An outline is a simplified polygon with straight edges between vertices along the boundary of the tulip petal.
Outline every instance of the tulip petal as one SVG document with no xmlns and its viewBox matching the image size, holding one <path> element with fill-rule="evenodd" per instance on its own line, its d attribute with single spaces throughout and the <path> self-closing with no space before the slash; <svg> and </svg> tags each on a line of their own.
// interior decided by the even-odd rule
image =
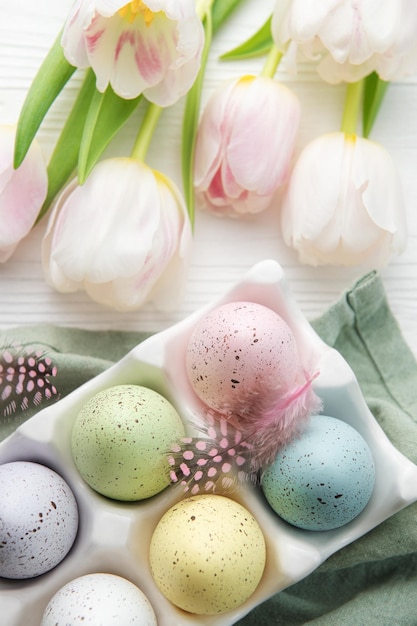
<svg viewBox="0 0 417 626">
<path fill-rule="evenodd" d="M 84 38 L 84 29 L 89 27 L 93 19 L 95 12 L 94 3 L 81 0 L 76 0 L 65 24 L 62 36 L 61 41 L 65 56 L 70 64 L 79 68 L 85 68 L 89 67 L 89 63 L 86 46 Z"/>
<path fill-rule="evenodd" d="M 249 191 L 255 191 L 260 195 L 269 195 L 286 180 L 299 123 L 300 110 L 297 98 L 288 88 L 268 78 L 260 77 L 250 83 L 245 95 L 241 100 L 241 106 L 236 106 L 234 123 L 227 148 L 227 159 L 234 178 L 238 181 Z M 254 111 L 258 108 L 263 114 L 254 121 Z"/>
<path fill-rule="evenodd" d="M 204 191 L 208 189 L 211 180 L 215 175 L 219 168 L 221 163 L 223 142 L 227 142 L 227 137 L 223 134 L 224 124 L 224 120 L 226 116 L 230 97 L 236 83 L 235 79 L 226 82 L 219 87 L 213 93 L 204 110 L 201 118 L 199 130 L 196 141 L 194 171 L 194 182 L 196 187 Z"/>
<path fill-rule="evenodd" d="M 293 34 L 289 28 L 289 22 L 292 0 L 277 0 L 271 17 L 271 34 L 274 43 L 283 54 L 287 49 L 290 43 L 291 38 Z"/>
<path fill-rule="evenodd" d="M 136 280 L 134 292 L 136 296 L 135 307 L 150 296 L 159 308 L 172 309 L 175 304 L 181 296 L 185 285 L 185 270 L 192 238 L 191 231 L 182 199 L 180 204 L 182 211 L 178 211 L 178 192 L 173 192 L 172 186 L 168 184 L 165 178 L 158 176 L 158 190 L 160 203 L 163 208 L 164 219 L 160 221 L 160 227 L 153 241 L 152 253 L 147 259 L 141 278 Z"/>
<path fill-rule="evenodd" d="M 119 276 L 128 276 L 144 263 L 148 248 L 148 241 L 152 241 L 159 224 L 159 205 L 152 212 L 147 208 L 153 204 L 156 193 L 156 184 L 150 169 L 140 165 L 133 160 L 120 158 L 101 162 L 93 171 L 85 185 L 76 187 L 66 201 L 56 223 L 53 244 L 53 257 L 59 266 L 66 268 L 66 274 L 75 284 L 86 280 L 93 283 L 101 283 L 113 280 Z M 92 205 L 94 208 L 94 241 L 90 237 Z M 140 193 L 138 193 L 137 177 L 142 181 Z M 68 245 L 77 240 L 77 246 Z M 136 237 L 139 231 L 142 238 Z"/>
<path fill-rule="evenodd" d="M 337 63 L 344 63 L 348 61 L 353 65 L 358 65 L 367 61 L 376 53 L 382 53 L 392 46 L 395 39 L 397 12 L 395 5 L 396 0 L 385 0 L 383 10 L 381 10 L 381 0 L 369 0 L 360 4 L 340 2 L 338 7 L 324 16 L 323 22 L 316 32 L 322 43 Z"/>
<path fill-rule="evenodd" d="M 299 41 L 304 42 L 315 37 L 322 26 L 323 22 L 330 17 L 332 13 L 340 4 L 340 0 L 321 0 L 319 4 L 314 0 L 305 0 L 299 1 L 295 1 L 287 3 L 287 10 L 289 10 L 289 27 L 291 32 L 295 32 Z"/>
<path fill-rule="evenodd" d="M 157 83 L 163 77 L 165 62 L 157 50 L 157 41 L 143 38 L 137 28 L 135 22 L 130 24 L 117 14 L 111 21 L 97 14 L 86 32 L 86 43 L 89 62 L 97 77 L 97 89 L 103 92 L 110 83 L 115 92 L 122 97 L 129 98 L 137 97 L 148 85 Z M 143 21 L 143 32 L 148 31 Z"/>
<path fill-rule="evenodd" d="M 378 143 L 359 138 L 356 154 L 355 170 L 354 175 L 358 176 L 366 163 L 368 175 L 368 180 L 363 195 L 364 206 L 371 221 L 377 225 L 379 229 L 383 230 L 394 237 L 396 251 L 400 252 L 405 248 L 406 234 L 405 205 L 401 181 L 395 164 L 390 154 Z"/>
<path fill-rule="evenodd" d="M 33 226 L 46 196 L 48 183 L 47 179 L 46 166 L 41 149 L 36 140 L 33 141 L 20 167 L 14 170 L 13 165 L 14 144 L 16 128 L 3 126 L 0 129 L 1 140 L 0 161 L 0 263 L 8 260 L 21 240 L 29 233 Z"/>
<path fill-rule="evenodd" d="M 149 87 L 144 90 L 144 94 L 149 101 L 162 107 L 172 106 L 179 98 L 186 94 L 192 86 L 199 71 L 201 62 L 199 53 L 191 59 L 185 64 L 166 71 L 163 79 L 153 87 Z M 193 26 L 194 30 L 199 30 L 198 26 Z"/>
<path fill-rule="evenodd" d="M 310 240 L 316 240 L 320 235 L 322 231 L 330 222 L 337 206 L 341 181 L 344 142 L 342 134 L 334 133 L 312 140 L 302 151 L 293 170 L 282 208 L 282 222 L 284 239 L 289 245 L 291 240 L 296 242 L 303 238 Z M 324 166 L 326 170 L 326 175 L 322 175 Z"/>
<path fill-rule="evenodd" d="M 101 15 L 105 17 L 111 17 L 127 4 L 130 4 L 124 0 L 96 0 L 94 4 L 95 4 L 95 10 Z"/>
</svg>

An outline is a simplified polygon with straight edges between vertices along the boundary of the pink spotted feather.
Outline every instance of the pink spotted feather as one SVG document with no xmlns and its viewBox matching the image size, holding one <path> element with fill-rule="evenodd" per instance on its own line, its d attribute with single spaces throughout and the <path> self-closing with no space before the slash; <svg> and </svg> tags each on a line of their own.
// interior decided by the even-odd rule
<svg viewBox="0 0 417 626">
<path fill-rule="evenodd" d="M 241 433 L 232 426 L 224 419 L 215 419 L 211 414 L 207 414 L 206 426 L 202 428 L 202 437 L 185 437 L 173 445 L 168 456 L 168 462 L 170 466 L 170 476 L 172 484 L 179 484 L 185 493 L 192 495 L 209 492 L 228 491 L 234 488 L 237 483 L 256 479 L 256 472 L 253 466 L 251 456 L 252 448 L 251 444 L 243 439 Z"/>
<path fill-rule="evenodd" d="M 313 380 L 318 376 L 318 371 L 309 377 L 305 374 L 305 380 L 283 394 L 279 393 L 275 394 L 273 388 L 266 391 L 253 389 L 245 393 L 233 410 L 217 413 L 217 419 L 226 419 L 229 425 L 241 433 L 242 439 L 249 442 L 253 448 L 251 455 L 253 465 L 257 470 L 270 464 L 274 459 L 279 449 L 285 445 L 301 432 L 309 416 L 321 410 L 321 401 L 315 393 L 312 387 Z"/>
<path fill-rule="evenodd" d="M 26 347 L 10 345 L 0 350 L 0 417 L 8 418 L 19 412 L 24 412 L 31 408 L 39 407 L 45 401 L 57 400 L 59 395 L 53 381 L 57 373 L 57 369 L 50 358 L 41 350 L 36 350 Z"/>
<path fill-rule="evenodd" d="M 201 429 L 201 437 L 186 437 L 174 444 L 168 457 L 171 482 L 182 486 L 184 492 L 192 495 L 209 492 L 230 491 L 244 481 L 256 482 L 260 471 L 268 466 L 275 458 L 279 450 L 301 432 L 310 415 L 321 412 L 321 401 L 312 389 L 312 383 L 318 372 L 289 393 L 271 402 L 271 397 L 251 390 L 250 397 L 243 399 L 239 407 L 240 411 L 220 413 L 208 408 L 205 418 L 205 425 Z"/>
</svg>

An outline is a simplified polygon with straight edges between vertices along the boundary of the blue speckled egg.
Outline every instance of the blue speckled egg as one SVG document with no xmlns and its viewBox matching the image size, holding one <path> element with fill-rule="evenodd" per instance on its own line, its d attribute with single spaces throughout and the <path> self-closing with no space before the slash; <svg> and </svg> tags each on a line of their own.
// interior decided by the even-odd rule
<svg viewBox="0 0 417 626">
<path fill-rule="evenodd" d="M 262 490 L 269 504 L 278 515 L 294 526 L 313 531 L 334 529 L 346 524 L 355 518 L 366 506 L 372 494 L 375 481 L 375 468 L 371 450 L 362 436 L 352 427 L 342 420 L 323 415 L 312 416 L 308 425 L 301 435 L 282 450 L 271 465 L 267 467 L 262 477 Z"/>
</svg>

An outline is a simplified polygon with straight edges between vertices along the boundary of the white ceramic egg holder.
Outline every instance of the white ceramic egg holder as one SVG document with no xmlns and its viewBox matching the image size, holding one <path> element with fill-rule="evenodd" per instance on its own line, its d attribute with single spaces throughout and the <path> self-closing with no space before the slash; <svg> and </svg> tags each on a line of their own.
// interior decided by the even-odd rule
<svg viewBox="0 0 417 626">
<path fill-rule="evenodd" d="M 19 581 L 0 579 L 1 626 L 38 626 L 47 603 L 57 590 L 67 582 L 86 573 L 106 572 L 120 575 L 132 581 L 146 594 L 153 606 L 160 626 L 216 625 L 225 626 L 233 624 L 270 596 L 307 576 L 333 553 L 355 540 L 407 505 L 417 500 L 417 467 L 392 445 L 368 409 L 352 370 L 339 353 L 322 342 L 305 319 L 289 292 L 282 269 L 277 262 L 267 260 L 255 265 L 246 276 L 220 299 L 167 330 L 144 341 L 108 370 L 85 384 L 55 404 L 47 407 L 25 423 L 0 445 L 0 464 L 12 461 L 27 460 L 43 463 L 58 472 L 71 486 L 79 505 L 80 521 L 78 536 L 68 556 L 53 570 L 36 578 Z M 188 338 L 196 322 L 209 310 L 221 304 L 241 300 L 253 301 L 275 310 L 289 324 L 297 340 L 301 359 L 308 371 L 321 371 L 313 386 L 324 403 L 323 413 L 348 421 L 366 439 L 372 451 L 376 467 L 376 484 L 371 500 L 361 514 L 350 523 L 336 530 L 317 532 L 300 530 L 285 523 L 270 509 L 259 489 L 247 485 L 237 493 L 226 494 L 242 503 L 255 516 L 263 531 L 267 546 L 267 561 L 263 577 L 254 594 L 240 607 L 223 615 L 207 616 L 192 615 L 176 608 L 160 593 L 151 576 L 148 558 L 148 548 L 153 530 L 166 510 L 184 495 L 180 489 L 170 487 L 155 497 L 136 503 L 123 503 L 100 496 L 85 484 L 74 465 L 70 448 L 71 428 L 78 411 L 90 397 L 102 389 L 119 384 L 139 384 L 150 387 L 166 397 L 186 420 L 193 420 L 201 407 L 187 380 L 183 363 Z"/>
</svg>

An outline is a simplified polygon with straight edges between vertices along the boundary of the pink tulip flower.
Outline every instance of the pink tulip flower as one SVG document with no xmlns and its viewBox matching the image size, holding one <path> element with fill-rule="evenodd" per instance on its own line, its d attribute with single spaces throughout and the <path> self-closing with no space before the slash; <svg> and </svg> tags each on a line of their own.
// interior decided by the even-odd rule
<svg viewBox="0 0 417 626">
<path fill-rule="evenodd" d="M 133 158 L 112 158 L 98 162 L 84 185 L 78 186 L 76 179 L 66 187 L 53 206 L 42 247 L 43 266 L 47 282 L 61 292 L 72 292 L 83 290 L 94 300 L 113 309 L 124 311 L 137 309 L 148 300 L 161 308 L 170 309 L 176 306 L 181 295 L 192 237 L 189 220 L 183 199 L 174 184 L 161 174 Z"/>
<path fill-rule="evenodd" d="M 190 89 L 200 68 L 202 50 L 204 43 L 204 33 L 201 21 L 196 12 L 194 0 L 131 0 L 77 0 L 71 10 L 64 27 L 62 42 L 64 53 L 69 63 L 80 68 L 91 67 L 96 75 L 97 90 L 103 92 L 110 83 L 116 94 L 126 99 L 134 98 L 143 93 L 148 100 L 162 107 L 171 105 Z"/>
<path fill-rule="evenodd" d="M 417 71 L 417 13 L 415 0 L 355 0 L 321 0 L 317 3 L 313 0 L 277 0 L 272 22 L 272 33 L 275 44 L 282 51 L 288 50 L 288 57 L 309 59 L 317 63 L 317 71 L 324 80 L 330 83 L 347 82 L 356 82 L 372 72 L 377 72 L 382 79 L 388 81 L 396 80 Z"/>
<path fill-rule="evenodd" d="M 298 252 L 301 263 L 313 265 L 338 265 L 351 266 L 363 264 L 378 267 L 385 266 L 392 254 L 404 251 L 407 237 L 403 194 L 398 172 L 390 155 L 382 146 L 373 141 L 341 132 L 319 136 L 305 147 L 295 165 L 282 205 L 282 229 L 284 241 Z"/>
<path fill-rule="evenodd" d="M 26 237 L 33 227 L 46 196 L 48 184 L 46 166 L 41 149 L 37 141 L 33 142 L 24 160 L 18 169 L 13 169 L 13 162 L 15 135 L 16 129 L 12 126 L 0 126 L 0 263 L 8 260 L 21 240 Z"/>
<path fill-rule="evenodd" d="M 220 215 L 234 216 L 258 213 L 269 206 L 276 191 L 286 181 L 290 168 L 300 117 L 300 106 L 297 98 L 287 87 L 266 76 L 246 76 L 223 83 L 211 96 L 203 112 L 197 135 L 195 157 L 194 182 L 197 198 L 202 206 Z"/>
</svg>

